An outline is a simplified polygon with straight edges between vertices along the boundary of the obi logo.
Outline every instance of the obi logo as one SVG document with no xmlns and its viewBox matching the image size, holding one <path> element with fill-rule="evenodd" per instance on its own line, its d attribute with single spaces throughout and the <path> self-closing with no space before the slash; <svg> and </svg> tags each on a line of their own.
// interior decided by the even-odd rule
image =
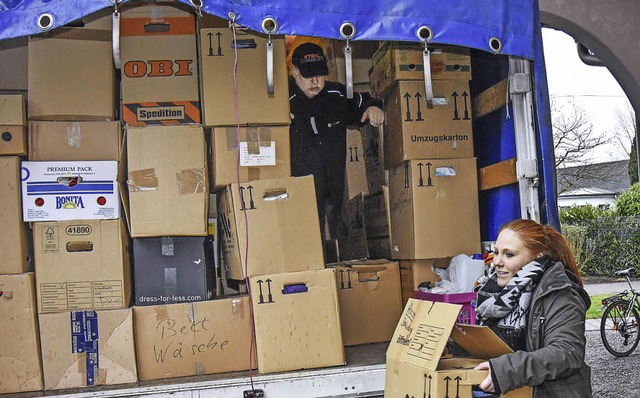
<svg viewBox="0 0 640 398">
<path fill-rule="evenodd" d="M 192 76 L 193 74 L 189 66 L 193 63 L 193 60 L 148 60 L 150 61 L 135 60 L 126 62 L 123 68 L 124 73 L 128 78 L 153 77 L 188 76 Z"/>
<path fill-rule="evenodd" d="M 56 209 L 70 209 L 85 208 L 83 201 L 81 196 L 56 196 Z"/>
</svg>

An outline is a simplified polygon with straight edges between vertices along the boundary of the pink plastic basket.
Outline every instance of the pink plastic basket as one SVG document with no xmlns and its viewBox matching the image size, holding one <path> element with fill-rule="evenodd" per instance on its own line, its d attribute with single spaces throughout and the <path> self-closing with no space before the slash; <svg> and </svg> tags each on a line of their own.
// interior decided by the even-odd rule
<svg viewBox="0 0 640 398">
<path fill-rule="evenodd" d="M 450 294 L 437 294 L 419 291 L 417 289 L 414 294 L 414 298 L 436 302 L 442 302 L 456 304 L 463 304 L 457 319 L 457 323 L 468 324 L 472 325 L 476 324 L 476 314 L 475 310 L 477 297 L 477 292 L 454 293 Z"/>
</svg>

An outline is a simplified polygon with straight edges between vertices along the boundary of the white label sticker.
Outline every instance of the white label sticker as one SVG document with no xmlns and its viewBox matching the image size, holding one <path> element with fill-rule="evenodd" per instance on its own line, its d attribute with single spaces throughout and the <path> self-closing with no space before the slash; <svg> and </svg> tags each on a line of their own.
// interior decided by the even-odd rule
<svg viewBox="0 0 640 398">
<path fill-rule="evenodd" d="M 276 142 L 272 141 L 270 146 L 259 146 L 259 154 L 253 154 L 249 153 L 248 146 L 247 142 L 240 142 L 240 166 L 252 166 L 256 167 L 265 166 L 276 166 L 276 156 L 275 143 Z"/>
</svg>

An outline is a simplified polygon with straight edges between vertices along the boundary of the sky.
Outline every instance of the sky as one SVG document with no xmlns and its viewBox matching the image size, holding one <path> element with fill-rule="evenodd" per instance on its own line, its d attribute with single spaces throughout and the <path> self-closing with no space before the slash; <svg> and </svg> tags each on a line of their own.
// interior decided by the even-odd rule
<svg viewBox="0 0 640 398">
<path fill-rule="evenodd" d="M 626 113 L 629 101 L 622 89 L 606 67 L 596 67 L 586 65 L 579 59 L 574 39 L 570 36 L 561 31 L 543 28 L 543 43 L 549 90 L 550 94 L 556 98 L 558 109 L 572 101 L 585 111 L 595 131 L 605 133 L 608 137 L 612 137 L 612 132 L 617 123 L 616 109 Z M 593 153 L 593 163 L 626 159 L 626 153 L 614 144 L 609 144 L 600 148 Z M 552 108 L 552 119 L 554 114 Z"/>
</svg>

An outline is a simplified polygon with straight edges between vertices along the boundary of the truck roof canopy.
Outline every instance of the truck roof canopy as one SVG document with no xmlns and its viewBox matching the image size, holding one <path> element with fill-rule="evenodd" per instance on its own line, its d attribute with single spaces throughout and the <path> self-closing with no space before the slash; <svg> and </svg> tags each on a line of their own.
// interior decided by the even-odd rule
<svg viewBox="0 0 640 398">
<path fill-rule="evenodd" d="M 341 39 L 341 25 L 349 21 L 356 29 L 351 40 L 382 40 L 419 41 L 417 34 L 420 27 L 428 27 L 431 31 L 430 42 L 457 45 L 531 59 L 534 55 L 533 43 L 535 14 L 538 8 L 537 0 L 349 0 L 182 0 L 178 1 L 190 6 L 199 5 L 202 11 L 229 20 L 229 13 L 233 13 L 238 24 L 260 32 L 266 18 L 273 18 L 277 24 L 276 34 L 305 35 Z M 114 0 L 0 0 L 0 40 L 10 38 L 37 34 L 45 31 L 38 26 L 41 15 L 49 14 L 48 30 L 65 25 L 99 10 L 114 7 Z M 429 31 L 422 30 L 422 37 L 427 37 Z M 118 0 L 121 5 L 131 0 Z"/>
</svg>

